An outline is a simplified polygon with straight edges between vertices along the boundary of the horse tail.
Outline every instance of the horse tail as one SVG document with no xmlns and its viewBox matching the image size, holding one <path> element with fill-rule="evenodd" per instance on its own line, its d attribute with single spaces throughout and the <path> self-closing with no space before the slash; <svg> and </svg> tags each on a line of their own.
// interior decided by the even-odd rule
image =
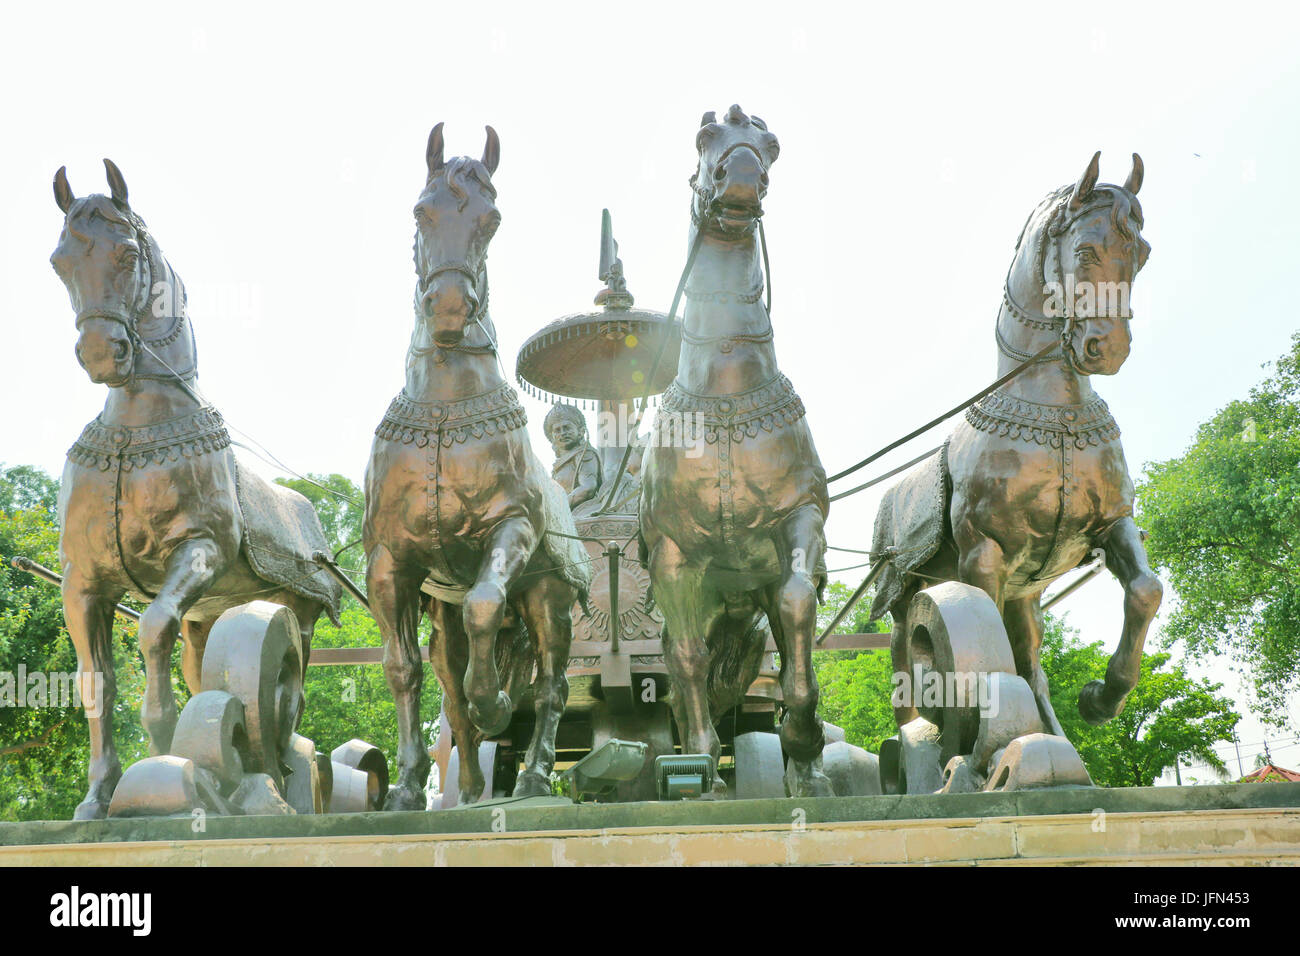
<svg viewBox="0 0 1300 956">
<path fill-rule="evenodd" d="M 513 612 L 498 633 L 494 653 L 502 687 L 513 701 L 517 701 L 523 690 L 531 685 L 536 661 L 535 645 L 521 617 Z"/>
<path fill-rule="evenodd" d="M 758 675 L 770 630 L 766 616 L 747 595 L 727 597 L 727 609 L 707 639 L 710 663 L 707 681 L 707 688 L 711 711 L 716 718 L 741 703 L 745 694 Z"/>
</svg>

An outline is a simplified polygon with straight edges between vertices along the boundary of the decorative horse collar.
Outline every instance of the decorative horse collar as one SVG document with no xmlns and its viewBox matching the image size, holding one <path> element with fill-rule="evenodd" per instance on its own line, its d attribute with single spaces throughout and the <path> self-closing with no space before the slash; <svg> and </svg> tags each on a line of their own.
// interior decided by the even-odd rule
<svg viewBox="0 0 1300 956">
<path fill-rule="evenodd" d="M 999 389 L 966 410 L 965 416 L 968 423 L 979 431 L 1057 448 L 1068 440 L 1078 449 L 1117 440 L 1120 436 L 1120 430 L 1105 401 L 1098 396 L 1086 403 L 1063 405 L 1047 405 L 1008 394 Z"/>
<path fill-rule="evenodd" d="M 232 443 L 221 415 L 216 409 L 208 406 L 165 421 L 139 426 L 111 425 L 103 422 L 99 416 L 89 423 L 67 453 L 68 460 L 85 467 L 106 471 L 119 462 L 123 471 L 154 464 L 162 465 L 224 449 Z"/>
<path fill-rule="evenodd" d="M 404 444 L 414 444 L 419 447 L 439 443 L 445 447 L 474 438 L 483 438 L 525 427 L 527 423 L 526 413 L 514 389 L 504 382 L 493 389 L 475 396 L 443 402 L 418 402 L 409 398 L 404 391 L 395 397 L 375 433 L 379 438 Z"/>
<path fill-rule="evenodd" d="M 787 376 L 778 372 L 776 376 L 761 386 L 742 392 L 719 396 L 701 395 L 690 392 L 674 380 L 663 393 L 655 426 L 665 440 L 672 437 L 668 432 L 681 427 L 687 440 L 702 439 L 712 445 L 725 436 L 736 442 L 757 436 L 760 431 L 773 432 L 792 424 L 805 416 L 805 407 Z"/>
</svg>

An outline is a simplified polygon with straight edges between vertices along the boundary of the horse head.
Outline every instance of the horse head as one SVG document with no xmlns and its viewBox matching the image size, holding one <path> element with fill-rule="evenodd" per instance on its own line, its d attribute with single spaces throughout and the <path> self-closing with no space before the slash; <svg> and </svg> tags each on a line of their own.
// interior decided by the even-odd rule
<svg viewBox="0 0 1300 956">
<path fill-rule="evenodd" d="M 750 233 L 763 213 L 761 202 L 767 193 L 770 167 L 776 160 L 780 149 L 777 138 L 759 117 L 746 115 L 738 105 L 733 105 L 719 123 L 713 111 L 704 114 L 696 140 L 700 163 L 690 182 L 694 191 L 692 215 L 695 222 L 710 230 L 715 229 L 724 235 L 733 237 Z"/>
<path fill-rule="evenodd" d="M 454 347 L 464 339 L 469 323 L 480 320 L 480 313 L 486 306 L 486 278 L 485 263 L 487 248 L 502 219 L 495 203 L 496 191 L 491 179 L 499 163 L 500 146 L 497 134 L 490 126 L 486 128 L 487 140 L 482 159 L 459 157 L 443 162 L 443 123 L 439 123 L 431 132 L 426 152 L 428 179 L 413 212 L 416 220 L 415 261 L 417 271 L 416 314 L 431 325 L 431 338 L 438 347 Z"/>
<path fill-rule="evenodd" d="M 56 202 L 65 217 L 63 230 L 50 262 L 69 292 L 79 334 L 75 350 L 78 360 L 93 382 L 119 388 L 137 377 L 169 378 L 175 365 L 192 365 L 193 340 L 179 336 L 185 316 L 185 291 L 141 218 L 129 207 L 126 183 L 118 167 L 110 159 L 104 159 L 111 196 L 96 194 L 76 199 L 68 183 L 65 166 L 58 170 L 53 181 Z M 172 353 L 168 363 L 158 352 L 177 342 L 190 355 Z"/>
<path fill-rule="evenodd" d="M 1129 355 L 1131 340 L 1129 296 L 1133 280 L 1146 262 L 1151 248 L 1140 233 L 1144 221 L 1137 195 L 1143 179 L 1143 162 L 1135 152 L 1131 172 L 1123 186 L 1098 183 L 1100 151 L 1094 155 L 1077 183 L 1057 189 L 1042 201 L 1025 225 L 1007 281 L 1006 304 L 1023 325 L 1060 332 L 1064 361 L 1081 375 L 1116 374 Z M 1040 303 L 1039 309 L 1023 307 L 1020 303 Z"/>
</svg>

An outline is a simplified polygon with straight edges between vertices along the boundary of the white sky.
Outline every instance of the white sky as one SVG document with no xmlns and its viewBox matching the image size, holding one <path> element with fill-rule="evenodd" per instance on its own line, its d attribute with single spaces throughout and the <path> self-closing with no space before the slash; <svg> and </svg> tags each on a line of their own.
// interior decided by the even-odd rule
<svg viewBox="0 0 1300 956">
<path fill-rule="evenodd" d="M 362 475 L 375 425 L 399 387 L 411 324 L 413 204 L 424 181 L 424 142 L 433 123 L 446 121 L 447 155 L 481 153 L 485 122 L 500 132 L 499 204 L 504 221 L 491 249 L 492 310 L 509 373 L 522 340 L 553 317 L 592 307 L 601 207 L 610 207 L 630 288 L 641 306 L 666 310 L 683 258 L 699 115 L 737 103 L 764 118 L 783 144 L 766 203 L 778 358 L 805 400 L 823 462 L 832 473 L 976 391 L 995 376 L 994 317 L 1015 239 L 1028 213 L 1048 190 L 1075 179 L 1100 147 L 1103 181 L 1123 181 L 1135 150 L 1147 163 L 1141 195 L 1153 254 L 1134 288 L 1134 353 L 1118 376 L 1095 383 L 1119 419 L 1131 468 L 1181 453 L 1197 425 L 1262 378 L 1261 364 L 1284 352 L 1297 322 L 1290 287 L 1300 249 L 1295 9 L 1185 4 L 997 5 L 654 4 L 424 4 L 347 6 L 224 3 L 203 14 L 172 4 L 27 4 L 7 10 L 0 67 L 6 213 L 0 225 L 0 289 L 7 356 L 0 419 L 0 460 L 60 471 L 66 449 L 105 398 L 75 364 L 73 314 L 48 260 L 62 225 L 49 182 L 64 163 L 75 193 L 107 192 L 100 157 L 112 157 L 125 173 L 132 201 L 187 284 L 200 348 L 201 387 L 228 418 L 298 470 Z M 1087 640 L 1118 641 L 1122 593 L 1109 576 L 1064 604 Z M 867 493 L 832 506 L 830 543 L 867 548 L 878 495 Z M 939 441 L 941 430 L 879 462 L 882 471 Z M 536 452 L 550 461 L 539 427 L 545 408 L 527 397 Z M 1281 765 L 1300 766 L 1298 746 L 1273 752 Z M 1247 719 L 1242 742 L 1266 736 Z"/>
</svg>

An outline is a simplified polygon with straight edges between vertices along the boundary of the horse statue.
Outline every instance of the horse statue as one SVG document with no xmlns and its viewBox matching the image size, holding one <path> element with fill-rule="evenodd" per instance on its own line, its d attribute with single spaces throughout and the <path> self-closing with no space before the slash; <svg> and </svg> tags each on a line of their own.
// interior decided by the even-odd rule
<svg viewBox="0 0 1300 956">
<path fill-rule="evenodd" d="M 54 178 L 55 199 L 66 219 L 51 263 L 69 292 L 78 331 L 76 355 L 92 382 L 109 386 L 107 403 L 68 452 L 58 503 L 64 615 L 77 655 L 90 731 L 89 791 L 75 812 L 78 820 L 104 817 L 122 771 L 113 739 L 112 719 L 115 696 L 112 630 L 115 604 L 126 594 L 150 604 L 139 621 L 138 637 L 147 672 L 141 716 L 154 756 L 169 752 L 178 716 L 170 678 L 172 650 L 184 632 L 183 673 L 191 692 L 199 693 L 204 646 L 211 626 L 225 610 L 258 598 L 288 606 L 298 622 L 305 666 L 316 621 L 323 610 L 337 623 L 341 589 L 309 559 L 312 552 L 328 545 L 312 504 L 293 490 L 269 484 L 237 463 L 222 416 L 197 393 L 197 353 L 183 286 L 141 218 L 130 208 L 125 180 L 114 162 L 104 159 L 111 195 L 74 196 L 62 167 Z M 301 694 L 282 704 L 291 727 L 302 717 Z M 96 673 L 103 675 L 103 697 L 86 693 Z"/>
<path fill-rule="evenodd" d="M 447 718 L 460 753 L 460 802 L 478 801 L 486 784 L 476 756 L 480 741 L 503 733 L 513 717 L 512 697 L 530 684 L 537 721 L 514 792 L 516 796 L 549 795 L 557 728 L 569 694 L 566 672 L 572 631 L 571 608 L 586 597 L 591 577 L 590 559 L 577 539 L 566 496 L 531 450 L 522 405 L 500 371 L 495 328 L 488 313 L 487 248 L 500 223 L 492 180 L 500 155 L 499 137 L 489 126 L 483 157 L 444 160 L 442 123 L 432 130 L 426 152 L 427 180 L 415 207 L 416 321 L 406 359 L 406 383 L 377 428 L 365 479 L 366 505 L 363 533 L 370 605 L 384 638 L 384 672 L 396 700 L 399 730 L 398 779 L 388 796 L 386 810 L 425 809 L 424 788 L 430 765 L 419 716 L 423 671 L 417 628 L 423 611 L 431 617 L 430 660 L 443 690 Z"/>
<path fill-rule="evenodd" d="M 713 722 L 738 704 L 759 671 L 769 625 L 780 654 L 780 681 L 785 711 L 779 735 L 790 764 L 786 783 L 793 796 L 831 795 L 830 781 L 819 766 L 824 742 L 812 656 L 817 604 L 826 578 L 824 525 L 829 509 L 825 472 L 817 455 L 801 400 L 778 367 L 769 312 L 761 300 L 764 284 L 756 232 L 779 144 L 764 122 L 733 105 L 721 120 L 706 112 L 695 140 L 700 160 L 693 181 L 690 239 L 695 258 L 687 284 L 678 374 L 663 396 L 644 461 L 640 509 L 641 558 L 647 562 L 655 600 L 665 619 L 663 641 L 671 685 L 671 704 L 684 751 L 712 754 L 716 765 L 721 745 Z M 725 797 L 726 785 L 716 774 L 712 797 Z"/>
<path fill-rule="evenodd" d="M 915 592 L 934 582 L 956 580 L 984 589 L 1002 614 L 1019 675 L 1028 682 L 1049 732 L 1063 736 L 1039 659 L 1043 625 L 1040 597 L 1048 585 L 1100 548 L 1125 590 L 1123 634 L 1104 678 L 1087 683 L 1077 699 L 1080 715 L 1100 725 L 1118 714 L 1138 680 L 1143 642 L 1162 599 L 1162 586 L 1149 567 L 1139 531 L 1133 520 L 1134 492 L 1115 420 L 1092 386 L 1091 375 L 1116 375 L 1129 354 L 1131 342 L 1128 294 L 1133 280 L 1147 260 L 1150 248 L 1140 233 L 1144 221 L 1137 197 L 1144 169 L 1137 153 L 1125 185 L 1098 184 L 1099 152 L 1075 185 L 1058 188 L 1039 203 L 1022 230 L 1006 279 L 995 329 L 999 377 L 1032 360 L 1025 372 L 970 407 L 941 450 L 884 495 L 876 520 L 873 553 L 893 555 L 878 584 L 871 619 L 893 615 L 891 646 L 895 673 L 906 673 L 907 612 Z M 918 715 L 908 701 L 894 701 L 900 728 Z M 1040 356 L 1056 340 L 1060 346 Z"/>
</svg>

